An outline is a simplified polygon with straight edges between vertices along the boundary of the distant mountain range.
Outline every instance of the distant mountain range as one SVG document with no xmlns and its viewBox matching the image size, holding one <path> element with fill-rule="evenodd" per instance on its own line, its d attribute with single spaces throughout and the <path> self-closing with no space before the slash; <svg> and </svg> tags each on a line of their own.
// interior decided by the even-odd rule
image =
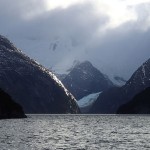
<svg viewBox="0 0 150 150">
<path fill-rule="evenodd" d="M 90 94 L 99 92 L 104 91 L 114 86 L 112 82 L 111 82 L 107 76 L 102 73 L 96 68 L 88 61 L 85 61 L 81 63 L 76 63 L 78 64 L 74 66 L 66 76 L 62 78 L 62 82 L 65 86 L 75 97 L 78 100 Z"/>
<path fill-rule="evenodd" d="M 72 95 L 63 85 L 52 72 L 49 71 L 45 68 L 33 60 L 26 56 L 12 44 L 9 40 L 2 36 L 0 36 L 0 61 L 1 59 L 0 66 L 0 88 L 1 88 L 5 91 L 18 103 L 22 106 L 26 114 L 27 113 L 79 113 L 80 111 L 77 104 L 75 99 Z"/>
<path fill-rule="evenodd" d="M 127 82 L 124 86 L 120 87 L 114 87 L 106 91 L 105 91 L 101 94 L 100 95 L 92 107 L 90 111 L 90 113 L 108 113 L 106 114 L 116 113 L 119 107 L 124 104 L 127 103 L 137 94 L 148 87 L 150 87 L 150 59 L 149 59 L 140 67 L 136 70 L 132 76 Z"/>
</svg>

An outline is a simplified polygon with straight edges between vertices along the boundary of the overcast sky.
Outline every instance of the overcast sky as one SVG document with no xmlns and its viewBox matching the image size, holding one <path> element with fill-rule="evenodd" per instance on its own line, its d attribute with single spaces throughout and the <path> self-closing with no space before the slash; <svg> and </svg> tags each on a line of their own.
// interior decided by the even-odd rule
<svg viewBox="0 0 150 150">
<path fill-rule="evenodd" d="M 150 57 L 150 0 L 21 0 L 0 0 L 0 34 L 4 35 L 10 39 L 27 54 L 34 58 L 47 67 L 59 66 L 61 63 L 61 67 L 65 66 L 76 59 L 83 60 L 89 59 L 96 66 L 107 74 L 111 73 L 122 76 L 126 78 L 129 78 L 135 70 L 139 66 Z M 49 52 L 49 48 L 46 49 L 46 43 L 53 39 L 63 39 L 56 53 Z M 71 50 L 67 53 L 64 47 L 66 43 Z M 65 42 L 69 40 L 69 44 Z M 45 43 L 43 47 L 44 40 Z M 50 44 L 48 43 L 48 48 Z"/>
</svg>

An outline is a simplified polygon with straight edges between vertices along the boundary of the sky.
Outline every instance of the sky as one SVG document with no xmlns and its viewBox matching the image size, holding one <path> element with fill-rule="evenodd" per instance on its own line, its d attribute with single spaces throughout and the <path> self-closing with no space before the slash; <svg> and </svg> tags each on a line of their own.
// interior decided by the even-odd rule
<svg viewBox="0 0 150 150">
<path fill-rule="evenodd" d="M 18 0 L 0 0 L 0 33 L 10 39 L 19 48 L 26 54 L 35 59 L 40 63 L 48 68 L 51 68 L 59 72 L 69 68 L 75 60 L 79 61 L 88 60 L 92 62 L 96 67 L 109 76 L 113 76 L 118 75 L 128 79 L 137 68 L 145 61 L 150 58 L 150 0 L 26 0 L 22 1 Z"/>
</svg>

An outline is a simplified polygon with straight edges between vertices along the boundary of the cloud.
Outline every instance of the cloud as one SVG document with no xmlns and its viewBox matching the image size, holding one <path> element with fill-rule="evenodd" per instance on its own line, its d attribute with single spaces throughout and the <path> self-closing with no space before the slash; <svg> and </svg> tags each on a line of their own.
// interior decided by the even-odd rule
<svg viewBox="0 0 150 150">
<path fill-rule="evenodd" d="M 114 74 L 116 73 L 128 79 L 137 68 L 145 61 L 150 58 L 150 49 L 149 51 L 150 45 L 149 41 L 150 37 L 150 30 L 149 30 L 145 32 L 138 30 L 135 28 L 136 24 L 130 26 L 134 27 L 127 30 L 129 23 L 118 28 L 111 30 L 106 34 L 108 35 L 101 39 L 104 41 L 100 42 L 95 40 L 96 41 L 90 45 L 95 45 L 93 48 L 93 52 L 89 50 L 89 54 L 90 58 L 86 58 L 89 59 L 96 64 L 98 68 L 97 62 L 99 62 L 99 68 L 101 68 L 108 74 Z M 95 55 L 95 54 L 99 54 L 100 55 Z"/>
<path fill-rule="evenodd" d="M 83 1 L 74 0 L 73 2 L 66 0 L 62 0 L 60 4 L 58 0 L 27 0 L 23 1 L 17 0 L 0 0 L 0 17 L 1 23 L 0 34 L 6 35 L 10 39 L 15 42 L 17 46 L 23 49 L 25 53 L 38 60 L 39 62 L 48 67 L 56 67 L 60 66 L 65 68 L 66 66 L 71 64 L 75 59 L 83 60 L 88 59 L 92 61 L 96 66 L 107 74 L 118 74 L 127 78 L 129 78 L 136 68 L 150 56 L 150 52 L 149 50 L 150 46 L 149 42 L 150 36 L 150 2 L 147 0 L 133 0 L 132 2 L 128 0 L 113 0 L 112 2 L 109 0 L 81 0 Z M 58 45 L 55 52 L 50 49 L 51 44 L 55 41 Z"/>
<path fill-rule="evenodd" d="M 1 26 L 0 33 L 3 34 L 13 34 L 13 30 L 17 31 L 18 27 L 21 29 L 23 24 L 24 24 L 24 21 L 30 18 L 36 17 L 44 12 L 46 7 L 44 1 L 36 0 L 27 0 L 23 1 L 15 0 L 1 0 L 0 3 L 0 12 Z"/>
</svg>

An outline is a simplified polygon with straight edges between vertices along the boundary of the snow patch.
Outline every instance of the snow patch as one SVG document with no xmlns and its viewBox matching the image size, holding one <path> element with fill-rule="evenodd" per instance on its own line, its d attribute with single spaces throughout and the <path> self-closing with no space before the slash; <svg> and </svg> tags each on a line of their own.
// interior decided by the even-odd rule
<svg viewBox="0 0 150 150">
<path fill-rule="evenodd" d="M 144 80 L 146 77 L 145 65 L 142 65 L 142 72 L 144 77 L 142 79 L 142 84 L 145 84 L 145 81 Z"/>
<path fill-rule="evenodd" d="M 85 107 L 90 106 L 96 101 L 98 97 L 102 92 L 97 92 L 99 93 L 94 93 L 84 97 L 78 101 L 77 102 L 80 108 L 81 108 Z"/>
<path fill-rule="evenodd" d="M 145 67 L 146 66 L 142 65 L 142 70 L 144 77 L 146 76 Z"/>
</svg>

